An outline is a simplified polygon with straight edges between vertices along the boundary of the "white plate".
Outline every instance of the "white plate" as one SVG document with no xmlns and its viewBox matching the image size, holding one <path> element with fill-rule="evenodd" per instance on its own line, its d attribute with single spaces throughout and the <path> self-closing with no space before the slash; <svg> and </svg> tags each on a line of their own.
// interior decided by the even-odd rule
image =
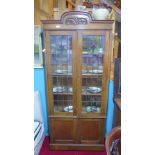
<svg viewBox="0 0 155 155">
<path fill-rule="evenodd" d="M 102 74 L 103 72 L 103 70 L 89 70 L 89 73 L 98 74 Z"/>
<path fill-rule="evenodd" d="M 82 54 L 88 54 L 88 52 L 87 51 L 83 51 Z"/>
<path fill-rule="evenodd" d="M 65 112 L 73 112 L 73 106 L 66 106 L 64 109 Z"/>
<path fill-rule="evenodd" d="M 98 87 L 88 87 L 87 90 L 89 93 L 98 93 L 102 91 L 102 89 Z"/>
<path fill-rule="evenodd" d="M 86 70 L 82 70 L 83 75 L 84 74 L 88 73 L 88 71 Z"/>
<path fill-rule="evenodd" d="M 56 93 L 61 93 L 65 91 L 65 87 L 57 86 L 59 87 L 53 87 L 53 92 Z"/>
<path fill-rule="evenodd" d="M 69 87 L 68 90 L 68 92 L 72 93 L 73 92 L 73 88 L 71 87 Z"/>
<path fill-rule="evenodd" d="M 59 74 L 63 74 L 68 73 L 68 70 L 55 70 L 54 73 Z"/>
</svg>

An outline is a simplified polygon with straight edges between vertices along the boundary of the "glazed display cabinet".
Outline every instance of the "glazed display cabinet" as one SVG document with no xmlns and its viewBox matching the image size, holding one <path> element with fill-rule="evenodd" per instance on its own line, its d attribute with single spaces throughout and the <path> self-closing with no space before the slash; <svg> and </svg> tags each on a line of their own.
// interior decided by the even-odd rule
<svg viewBox="0 0 155 155">
<path fill-rule="evenodd" d="M 57 150 L 103 150 L 104 148 L 105 129 L 107 116 L 106 116 L 108 97 L 108 87 L 110 71 L 110 65 L 112 49 L 113 37 L 112 29 L 113 27 L 114 21 L 110 20 L 100 21 L 93 21 L 91 15 L 85 12 L 71 12 L 63 14 L 60 21 L 52 20 L 43 20 L 44 39 L 46 52 L 45 53 L 46 80 L 47 86 L 48 103 L 50 143 L 50 150 Z"/>
</svg>

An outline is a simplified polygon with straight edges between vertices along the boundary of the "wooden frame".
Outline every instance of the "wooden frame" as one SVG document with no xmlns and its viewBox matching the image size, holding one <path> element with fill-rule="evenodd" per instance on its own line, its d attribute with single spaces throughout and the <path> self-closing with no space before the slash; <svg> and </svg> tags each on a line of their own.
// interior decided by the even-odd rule
<svg viewBox="0 0 155 155">
<path fill-rule="evenodd" d="M 59 21 L 57 20 L 42 20 L 45 39 L 45 47 L 46 51 L 45 56 L 46 76 L 47 84 L 48 108 L 49 112 L 50 148 L 54 150 L 97 150 L 95 151 L 103 150 L 104 146 L 104 133 L 106 121 L 106 116 L 108 97 L 108 88 L 110 76 L 111 59 L 113 50 L 113 30 L 114 20 L 94 21 L 89 13 L 76 11 L 73 11 L 68 13 L 64 13 Z M 85 114 L 81 113 L 81 79 L 82 49 L 82 35 L 104 35 L 105 39 L 104 64 L 104 76 L 102 76 L 102 83 L 103 81 L 102 90 L 102 104 L 100 113 L 89 113 Z M 51 56 L 50 41 L 49 36 L 53 35 L 72 35 L 72 43 L 73 65 L 73 93 L 74 109 L 74 113 L 54 112 L 53 98 L 52 91 L 52 82 L 51 73 L 52 69 L 51 62 Z M 66 133 L 66 135 L 59 136 L 56 130 L 60 125 L 62 129 L 60 133 Z M 73 127 L 73 135 L 68 133 L 72 129 Z M 90 133 L 86 131 L 88 130 L 87 125 L 90 129 Z M 96 125 L 97 130 L 94 129 Z"/>
<path fill-rule="evenodd" d="M 45 54 L 45 58 L 46 68 L 47 81 L 51 81 L 47 83 L 47 92 L 51 92 L 49 93 L 48 94 L 48 106 L 50 110 L 49 109 L 49 114 L 52 115 L 63 115 L 64 113 L 54 113 L 54 105 L 52 91 L 51 91 L 53 87 L 52 83 L 53 83 L 51 76 L 52 75 L 51 58 L 50 56 L 51 54 L 50 46 L 46 46 L 47 52 Z M 75 32 L 69 31 L 48 31 L 46 32 L 45 33 L 45 40 L 46 44 L 50 45 L 50 43 L 49 36 L 60 35 L 71 35 L 72 37 L 73 42 L 73 46 L 72 49 L 75 49 L 76 49 L 74 38 L 75 38 Z M 73 61 L 73 81 L 74 79 L 76 82 L 76 76 L 75 78 L 76 72 L 75 74 L 76 67 L 75 69 L 75 64 Z M 76 95 L 75 97 L 76 92 L 72 93 L 74 94 L 73 100 L 75 104 L 76 99 Z M 75 51 L 73 50 L 73 60 L 74 61 L 76 56 L 75 55 Z M 76 85 L 77 84 L 73 83 L 73 90 L 77 90 L 75 89 Z M 67 115 L 71 115 L 71 113 L 65 113 L 66 116 Z"/>
<path fill-rule="evenodd" d="M 94 114 L 90 114 L 90 116 L 101 116 L 99 115 L 104 116 L 106 115 L 106 104 L 104 103 L 107 103 L 107 95 L 104 95 L 108 87 L 108 79 L 106 79 L 106 76 L 110 76 L 109 74 L 109 70 L 107 62 L 110 60 L 110 57 L 108 53 L 108 47 L 107 47 L 109 43 L 109 32 L 98 30 L 94 31 L 90 30 L 80 31 L 82 30 L 78 31 L 78 38 L 79 44 L 78 42 L 79 47 L 78 58 L 77 56 L 78 60 L 78 61 L 80 65 L 78 67 L 78 74 L 77 72 L 79 85 L 77 88 L 78 90 L 78 103 L 80 103 L 82 102 L 81 97 L 81 83 L 82 77 L 81 72 L 82 68 L 81 70 L 82 62 L 82 35 L 88 35 L 86 36 L 92 35 L 105 36 L 105 40 L 106 38 L 104 45 L 105 43 L 105 49 L 104 53 L 105 53 L 104 59 L 103 63 L 104 62 L 103 66 L 105 67 L 104 71 L 104 75 L 106 74 L 108 75 L 104 76 L 102 76 L 102 84 L 103 82 L 102 88 L 103 92 L 102 90 L 102 100 L 101 109 L 101 113 Z M 79 112 L 78 110 L 78 115 L 87 116 L 89 116 L 89 113 L 85 114 L 80 113 L 82 112 L 82 107 L 80 105 L 82 104 L 78 104 L 79 106 L 78 108 Z"/>
<path fill-rule="evenodd" d="M 114 98 L 121 98 L 121 89 L 120 91 L 121 87 L 121 60 L 118 58 L 116 58 L 115 61 L 115 69 L 114 73 L 115 71 L 114 85 Z"/>
</svg>

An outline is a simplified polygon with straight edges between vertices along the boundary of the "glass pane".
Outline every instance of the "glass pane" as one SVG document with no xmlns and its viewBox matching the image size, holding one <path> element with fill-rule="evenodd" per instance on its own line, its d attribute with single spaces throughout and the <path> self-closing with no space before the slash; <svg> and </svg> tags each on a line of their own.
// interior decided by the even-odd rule
<svg viewBox="0 0 155 155">
<path fill-rule="evenodd" d="M 104 51 L 104 47 L 105 37 L 103 36 L 90 36 L 86 35 L 88 36 L 83 36 L 83 40 L 82 57 L 82 95 L 82 112 L 84 113 L 88 113 L 92 112 L 94 113 L 98 113 L 101 111 L 102 95 L 102 85 L 103 67 Z"/>
<path fill-rule="evenodd" d="M 52 36 L 50 37 L 51 45 L 51 59 L 52 71 L 53 87 L 54 103 L 54 111 L 57 112 L 73 112 L 73 96 L 72 71 L 72 36 L 65 36 L 61 35 L 63 36 Z"/>
</svg>

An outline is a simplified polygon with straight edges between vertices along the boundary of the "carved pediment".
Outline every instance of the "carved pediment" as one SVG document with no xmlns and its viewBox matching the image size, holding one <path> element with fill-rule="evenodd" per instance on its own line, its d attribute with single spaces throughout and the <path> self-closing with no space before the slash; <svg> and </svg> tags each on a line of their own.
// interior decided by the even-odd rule
<svg viewBox="0 0 155 155">
<path fill-rule="evenodd" d="M 86 12 L 76 11 L 72 11 L 70 12 L 66 12 L 62 15 L 61 20 L 64 24 L 69 25 L 85 25 L 91 22 L 92 20 L 92 18 L 90 14 Z"/>
<path fill-rule="evenodd" d="M 68 25 L 77 25 L 82 24 L 83 25 L 88 24 L 88 22 L 86 18 L 78 17 L 70 17 L 72 18 L 68 18 L 65 20 L 65 24 Z"/>
</svg>

